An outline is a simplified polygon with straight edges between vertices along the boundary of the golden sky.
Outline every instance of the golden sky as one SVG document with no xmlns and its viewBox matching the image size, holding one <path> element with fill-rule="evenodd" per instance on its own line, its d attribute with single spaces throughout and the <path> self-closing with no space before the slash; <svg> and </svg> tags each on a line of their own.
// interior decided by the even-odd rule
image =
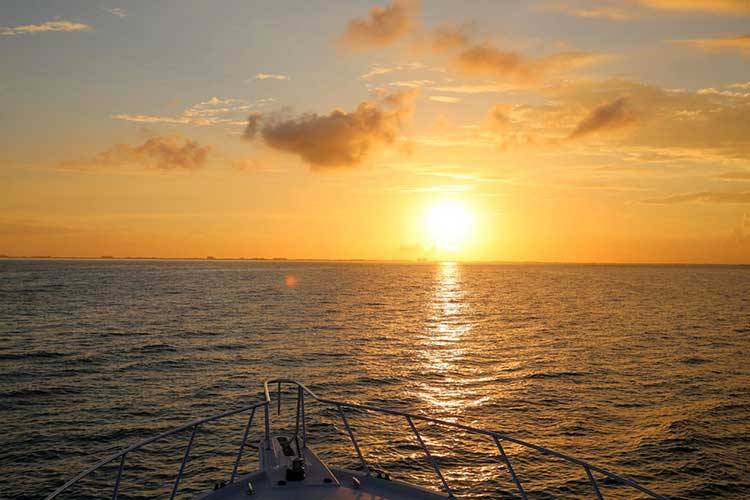
<svg viewBox="0 0 750 500">
<path fill-rule="evenodd" d="M 268 257 L 347 259 L 450 259 L 502 261 L 750 263 L 750 3 L 746 0 L 655 0 L 353 1 L 205 2 L 198 0 L 106 2 L 32 2 L 13 0 L 0 4 L 0 116 L 0 254 L 69 256 Z"/>
</svg>

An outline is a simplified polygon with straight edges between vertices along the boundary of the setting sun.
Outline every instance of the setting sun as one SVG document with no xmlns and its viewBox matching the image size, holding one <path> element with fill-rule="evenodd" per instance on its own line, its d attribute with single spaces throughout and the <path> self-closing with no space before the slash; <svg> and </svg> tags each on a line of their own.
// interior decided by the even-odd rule
<svg viewBox="0 0 750 500">
<path fill-rule="evenodd" d="M 450 200 L 439 202 L 431 206 L 426 213 L 425 222 L 428 236 L 432 245 L 438 250 L 452 252 L 456 252 L 462 249 L 465 245 L 473 226 L 473 216 L 461 202 Z"/>
</svg>

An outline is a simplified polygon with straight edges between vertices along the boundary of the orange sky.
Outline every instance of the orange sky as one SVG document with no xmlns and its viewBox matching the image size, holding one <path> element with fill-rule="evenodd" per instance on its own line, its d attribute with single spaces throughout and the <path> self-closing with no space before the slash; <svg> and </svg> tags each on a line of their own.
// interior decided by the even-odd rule
<svg viewBox="0 0 750 500">
<path fill-rule="evenodd" d="M 244 257 L 507 260 L 512 261 L 750 263 L 750 7 L 745 0 L 663 0 L 456 2 L 223 2 L 217 6 L 195 0 L 132 3 L 100 7 L 76 0 L 64 4 L 11 2 L 0 5 L 0 48 L 4 69 L 0 89 L 3 107 L 0 140 L 0 254 L 69 256 Z"/>
</svg>

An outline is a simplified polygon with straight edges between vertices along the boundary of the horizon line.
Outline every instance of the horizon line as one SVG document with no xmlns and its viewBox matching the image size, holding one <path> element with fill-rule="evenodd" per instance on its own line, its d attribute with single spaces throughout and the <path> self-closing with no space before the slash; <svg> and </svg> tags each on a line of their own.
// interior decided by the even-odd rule
<svg viewBox="0 0 750 500">
<path fill-rule="evenodd" d="M 146 256 L 126 256 L 120 257 L 105 255 L 96 257 L 78 256 L 62 256 L 40 255 L 23 256 L 0 254 L 0 260 L 94 260 L 101 261 L 124 260 L 155 260 L 178 261 L 202 261 L 206 262 L 217 261 L 281 262 L 322 262 L 361 263 L 432 264 L 448 262 L 455 262 L 463 264 L 535 265 L 552 265 L 649 266 L 750 266 L 750 262 L 723 263 L 719 262 L 654 262 L 650 261 L 634 262 L 600 261 L 506 260 L 436 259 L 419 258 L 415 259 L 376 259 L 354 258 L 299 258 L 277 257 L 216 257 L 212 256 L 198 257 L 168 257 Z"/>
</svg>

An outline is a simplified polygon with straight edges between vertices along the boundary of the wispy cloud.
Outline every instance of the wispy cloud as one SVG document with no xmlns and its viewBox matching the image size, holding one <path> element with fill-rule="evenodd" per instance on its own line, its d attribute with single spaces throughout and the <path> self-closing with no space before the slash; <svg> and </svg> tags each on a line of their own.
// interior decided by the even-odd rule
<svg viewBox="0 0 750 500">
<path fill-rule="evenodd" d="M 38 24 L 21 25 L 13 27 L 0 27 L 0 35 L 5 36 L 11 36 L 27 34 L 32 34 L 50 32 L 74 32 L 91 30 L 91 26 L 81 23 L 60 19 Z"/>
<path fill-rule="evenodd" d="M 586 1 L 578 0 L 580 1 L 558 2 L 543 6 L 542 10 L 546 11 L 559 12 L 572 16 L 588 19 L 598 19 L 612 21 L 625 21 L 633 18 L 635 13 L 632 5 L 626 5 L 622 2 L 616 0 L 600 1 L 602 0 Z"/>
<path fill-rule="evenodd" d="M 101 9 L 109 13 L 118 17 L 123 18 L 127 17 L 127 12 L 122 8 L 117 7 L 113 8 L 107 7 L 102 6 Z"/>
<path fill-rule="evenodd" d="M 257 80 L 289 80 L 290 78 L 286 75 L 282 74 L 264 73 L 261 72 L 256 74 L 254 78 Z"/>
<path fill-rule="evenodd" d="M 624 157 L 630 154 L 648 154 L 642 161 L 651 161 L 654 155 L 668 162 L 680 161 L 721 162 L 725 165 L 740 165 L 750 159 L 750 99 L 724 94 L 665 89 L 654 85 L 620 79 L 611 79 L 606 81 L 588 80 L 569 81 L 547 86 L 543 91 L 548 101 L 541 104 L 506 104 L 502 107 L 499 122 L 495 117 L 496 105 L 491 110 L 491 125 L 488 129 L 495 137 L 501 149 L 531 147 L 536 149 L 573 148 L 580 153 L 604 154 L 606 145 L 606 152 Z M 621 129 L 627 133 L 613 133 Z"/>
<path fill-rule="evenodd" d="M 432 101 L 444 103 L 457 103 L 462 101 L 462 99 L 457 97 L 449 96 L 432 95 L 432 96 L 427 97 Z"/>
<path fill-rule="evenodd" d="M 698 90 L 698 95 L 712 95 L 737 98 L 741 99 L 750 98 L 750 92 L 737 92 L 730 90 L 720 90 L 712 87 Z M 736 88 L 738 87 L 729 86 L 729 88 Z"/>
<path fill-rule="evenodd" d="M 367 72 L 359 76 L 361 80 L 367 80 L 377 76 L 380 76 L 397 72 L 422 70 L 436 72 L 445 72 L 444 68 L 429 66 L 420 62 L 409 62 L 411 63 L 387 66 L 380 64 L 372 64 Z"/>
<path fill-rule="evenodd" d="M 650 14 L 649 10 L 690 13 L 702 13 L 718 15 L 750 15 L 750 3 L 746 0 L 557 0 L 542 7 L 542 10 L 560 12 L 576 17 L 592 19 L 602 19 L 612 21 L 626 21 L 638 17 L 644 17 Z"/>
<path fill-rule="evenodd" d="M 113 118 L 119 120 L 141 123 L 151 123 L 178 124 L 200 126 L 227 125 L 245 125 L 243 118 L 249 110 L 266 105 L 274 101 L 270 99 L 265 99 L 252 103 L 239 99 L 225 99 L 213 97 L 208 100 L 194 105 L 186 109 L 177 115 L 116 114 Z"/>
<path fill-rule="evenodd" d="M 435 82 L 431 80 L 408 80 L 406 81 L 398 81 L 387 83 L 391 86 L 413 88 L 418 88 L 434 84 Z"/>
<path fill-rule="evenodd" d="M 673 40 L 673 42 L 687 45 L 706 52 L 717 52 L 727 50 L 736 50 L 746 55 L 750 56 L 750 35 L 742 35 L 738 36 L 731 36 L 712 38 L 677 40 Z"/>
<path fill-rule="evenodd" d="M 503 93 L 515 89 L 515 86 L 505 84 L 489 83 L 482 83 L 478 84 L 450 84 L 431 87 L 431 89 L 439 92 L 443 92 L 463 94 Z"/>
<path fill-rule="evenodd" d="M 629 109 L 627 100 L 623 98 L 619 98 L 609 103 L 603 104 L 597 107 L 577 125 L 568 138 L 575 139 L 595 133 L 609 130 L 618 129 L 631 124 L 635 122 L 635 114 Z"/>
<path fill-rule="evenodd" d="M 470 46 L 460 52 L 453 60 L 453 67 L 462 73 L 472 76 L 490 76 L 500 81 L 510 81 L 516 83 L 526 83 L 543 80 L 550 75 L 562 73 L 598 62 L 604 59 L 604 55 L 596 53 L 569 51 L 536 58 L 527 57 L 516 51 L 502 49 L 489 42 L 478 44 Z"/>
<path fill-rule="evenodd" d="M 658 9 L 678 11 L 691 11 L 712 13 L 719 14 L 750 14 L 750 3 L 746 0 L 640 0 L 642 4 L 646 5 L 652 8 Z"/>
<path fill-rule="evenodd" d="M 717 176 L 719 179 L 729 181 L 750 181 L 750 171 L 734 171 L 732 172 L 726 172 Z"/>
<path fill-rule="evenodd" d="M 436 52 L 443 52 L 455 49 L 469 45 L 475 28 L 474 23 L 466 23 L 459 25 L 444 23 L 432 29 L 427 36 L 422 36 L 427 39 L 420 42 L 429 45 L 432 50 Z"/>
<path fill-rule="evenodd" d="M 644 203 L 653 204 L 660 204 L 665 205 L 697 202 L 708 203 L 731 204 L 743 204 L 750 203 L 750 192 L 699 192 L 676 195 L 655 199 L 644 200 Z"/>
<path fill-rule="evenodd" d="M 60 162 L 59 166 L 63 169 L 85 169 L 122 167 L 130 165 L 137 165 L 152 169 L 167 171 L 186 170 L 196 170 L 205 166 L 213 147 L 209 145 L 204 146 L 193 140 L 170 136 L 153 136 L 140 145 L 118 144 L 87 159 Z"/>
<path fill-rule="evenodd" d="M 605 6 L 592 7 L 576 9 L 573 14 L 579 17 L 593 19 L 605 19 L 613 21 L 621 21 L 630 19 L 632 16 L 627 10 L 618 7 L 605 5 Z"/>
</svg>

